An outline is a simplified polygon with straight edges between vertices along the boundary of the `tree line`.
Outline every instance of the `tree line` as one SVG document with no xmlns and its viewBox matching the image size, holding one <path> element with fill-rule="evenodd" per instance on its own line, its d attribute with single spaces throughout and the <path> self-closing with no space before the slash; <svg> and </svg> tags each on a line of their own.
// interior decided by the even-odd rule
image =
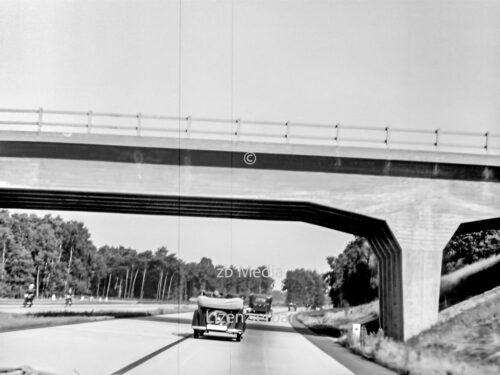
<svg viewBox="0 0 500 375">
<path fill-rule="evenodd" d="M 302 268 L 298 269 L 287 271 L 286 277 L 283 282 L 282 290 L 287 293 L 286 300 L 287 303 L 294 303 L 300 306 L 312 307 L 313 308 L 322 306 L 325 302 L 325 295 L 327 291 L 327 286 L 321 274 L 314 270 L 308 270 Z"/>
<path fill-rule="evenodd" d="M 134 249 L 121 246 L 103 246 L 98 248 L 93 244 L 90 233 L 83 223 L 78 221 L 66 221 L 58 216 L 46 215 L 42 217 L 24 214 L 11 214 L 4 209 L 0 213 L 0 297 L 21 297 L 29 284 L 34 283 L 37 296 L 49 297 L 53 294 L 63 294 L 71 287 L 76 294 L 98 297 L 132 298 L 166 300 L 187 300 L 192 297 L 199 295 L 202 290 L 219 290 L 222 294 L 246 295 L 253 293 L 270 293 L 275 283 L 264 265 L 248 272 L 242 272 L 233 266 L 214 265 L 211 259 L 203 257 L 199 262 L 185 262 L 165 247 L 141 252 Z M 221 275 L 221 268 L 233 270 Z"/>
</svg>

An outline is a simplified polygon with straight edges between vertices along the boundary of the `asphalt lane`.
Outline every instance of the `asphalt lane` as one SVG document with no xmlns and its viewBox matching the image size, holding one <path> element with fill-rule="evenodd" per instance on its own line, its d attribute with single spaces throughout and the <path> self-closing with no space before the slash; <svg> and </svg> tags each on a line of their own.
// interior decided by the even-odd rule
<svg viewBox="0 0 500 375">
<path fill-rule="evenodd" d="M 288 323 L 288 312 L 281 311 L 274 314 L 272 323 L 253 321 L 249 322 L 249 327 L 240 343 L 236 342 L 224 335 L 210 334 L 199 339 L 190 339 L 183 342 L 171 350 L 166 351 L 126 373 L 132 375 L 160 373 L 189 374 L 275 374 L 325 374 L 352 375 L 351 371 L 317 348 L 304 337 L 293 330 Z M 189 317 L 188 314 L 179 314 L 178 318 L 182 322 Z M 181 323 L 178 329 L 189 328 L 189 324 Z M 169 315 L 164 317 L 169 320 L 175 317 Z"/>
<path fill-rule="evenodd" d="M 287 311 L 277 311 L 271 323 L 251 321 L 241 342 L 235 342 L 228 336 L 211 334 L 198 339 L 193 339 L 190 324 L 192 313 L 171 314 L 141 319 L 122 319 L 0 333 L 0 368 L 12 366 L 29 365 L 34 368 L 61 374 L 114 374 L 118 375 L 159 374 L 163 373 L 185 375 L 198 374 L 237 375 L 246 374 L 309 374 L 350 375 L 354 373 L 290 326 Z"/>
</svg>

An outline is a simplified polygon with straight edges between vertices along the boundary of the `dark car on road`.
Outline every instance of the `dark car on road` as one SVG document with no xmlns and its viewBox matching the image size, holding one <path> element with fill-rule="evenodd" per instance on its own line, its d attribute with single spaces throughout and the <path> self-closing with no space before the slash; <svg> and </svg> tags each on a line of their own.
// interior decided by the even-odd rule
<svg viewBox="0 0 500 375">
<path fill-rule="evenodd" d="M 270 322 L 272 318 L 272 296 L 261 294 L 251 294 L 249 297 L 249 306 L 247 310 L 247 313 L 250 319 L 263 320 Z"/>
</svg>

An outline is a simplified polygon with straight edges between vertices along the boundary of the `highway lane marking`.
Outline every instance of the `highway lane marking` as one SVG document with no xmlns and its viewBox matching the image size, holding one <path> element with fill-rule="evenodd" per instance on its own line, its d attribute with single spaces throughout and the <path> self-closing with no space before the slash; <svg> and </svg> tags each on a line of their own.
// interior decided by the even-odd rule
<svg viewBox="0 0 500 375">
<path fill-rule="evenodd" d="M 112 373 L 111 375 L 122 375 L 139 366 L 156 356 L 169 349 L 181 343 L 186 340 L 192 336 L 191 334 L 187 334 L 182 338 L 171 343 L 153 352 L 122 368 Z"/>
</svg>

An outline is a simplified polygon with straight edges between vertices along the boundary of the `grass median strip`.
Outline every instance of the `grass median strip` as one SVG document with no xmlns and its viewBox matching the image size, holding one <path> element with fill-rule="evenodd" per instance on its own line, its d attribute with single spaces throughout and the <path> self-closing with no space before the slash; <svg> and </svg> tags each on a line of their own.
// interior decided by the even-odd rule
<svg viewBox="0 0 500 375">
<path fill-rule="evenodd" d="M 168 314 L 172 314 L 191 310 L 182 310 L 160 309 L 142 310 L 98 310 L 51 310 L 30 312 L 26 314 L 4 313 L 0 313 L 0 333 L 27 329 L 31 329 L 51 327 L 63 325 L 96 322 L 111 319 L 142 318 Z"/>
<path fill-rule="evenodd" d="M 47 317 L 37 317 L 26 314 L 16 314 L 0 313 L 0 333 L 29 329 L 44 328 L 57 326 L 101 321 L 114 318 L 109 316 L 69 316 Z"/>
</svg>

